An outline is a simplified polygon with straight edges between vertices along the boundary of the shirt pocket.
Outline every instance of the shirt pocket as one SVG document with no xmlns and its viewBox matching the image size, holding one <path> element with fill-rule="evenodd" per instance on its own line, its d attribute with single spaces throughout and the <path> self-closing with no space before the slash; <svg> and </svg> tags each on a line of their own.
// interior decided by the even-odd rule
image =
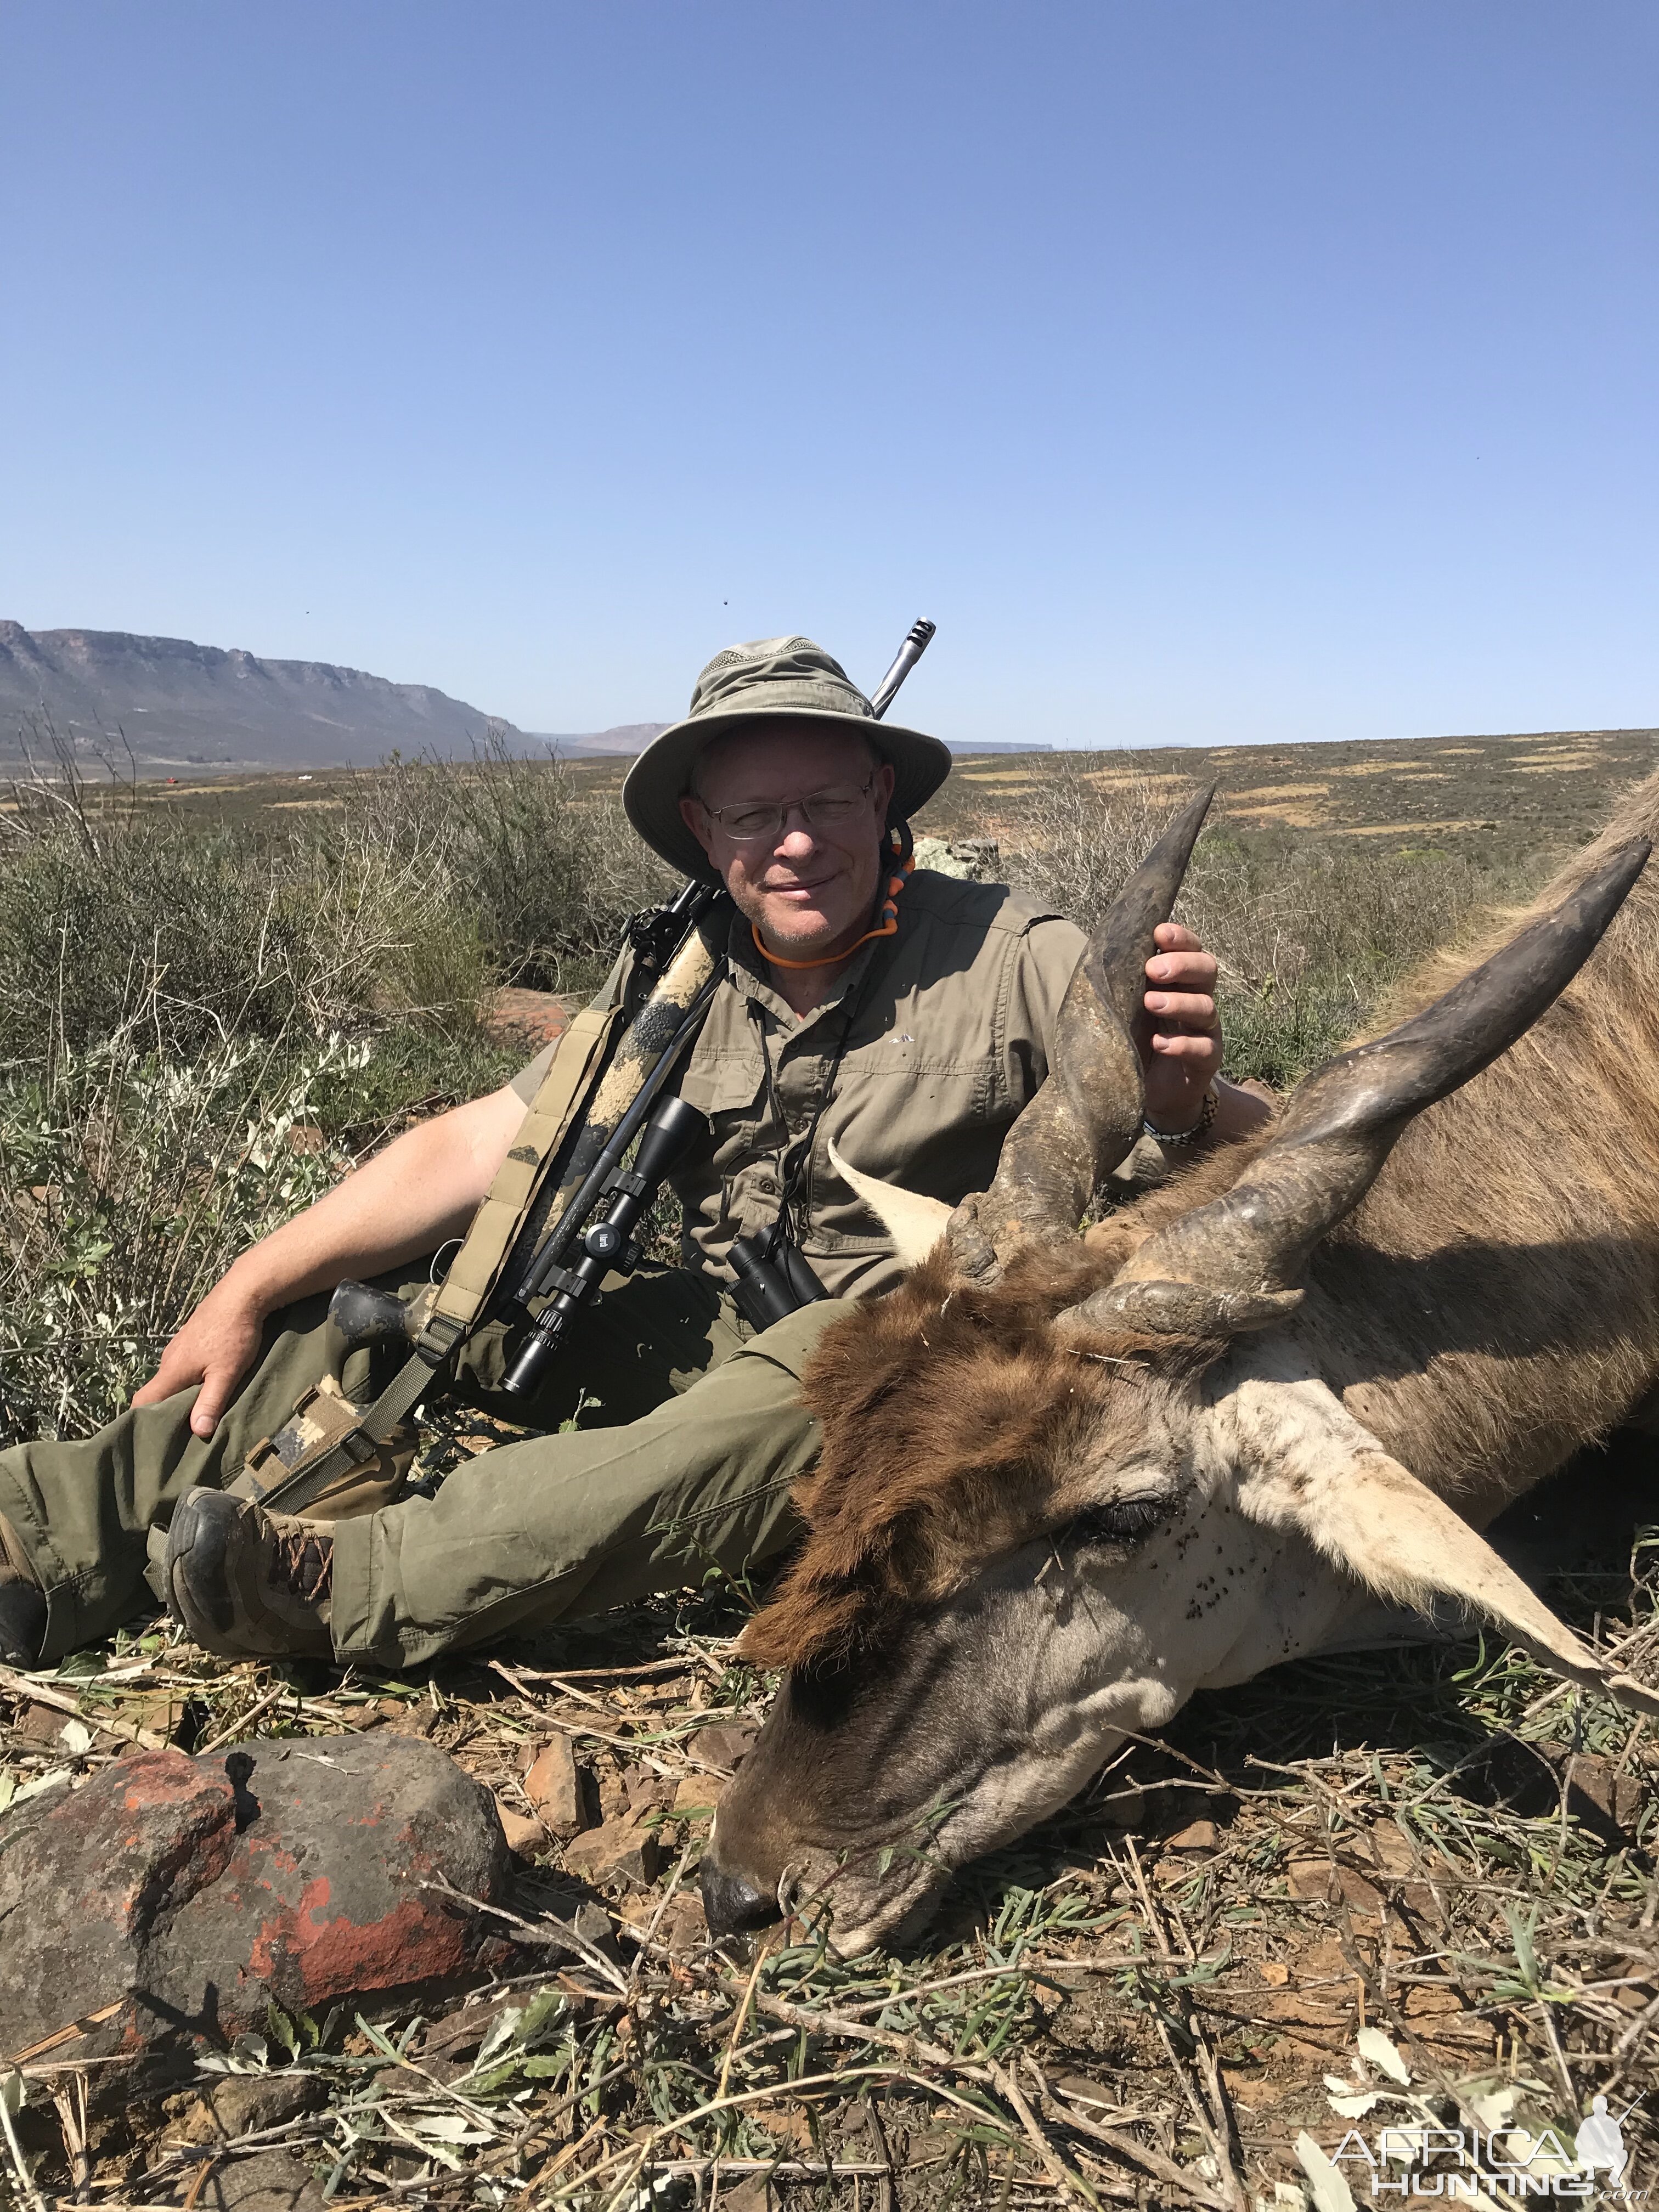
<svg viewBox="0 0 1659 2212">
<path fill-rule="evenodd" d="M 757 1199 L 767 1196 L 750 1188 L 775 1163 L 776 1133 L 768 1111 L 764 1062 L 759 1054 L 733 1050 L 699 1059 L 688 1068 L 679 1090 L 683 1098 L 708 1118 L 712 1133 L 708 1146 L 698 1146 L 673 1179 L 693 1235 L 707 1249 L 716 1250 L 744 1225 Z M 775 1180 L 772 1178 L 771 1213 L 776 1213 Z"/>
<path fill-rule="evenodd" d="M 758 1116 L 765 1085 L 765 1066 L 759 1052 L 725 1052 L 708 1059 L 695 1059 L 686 1069 L 679 1085 L 679 1095 L 690 1104 L 718 1125 L 720 1117 L 745 1113 L 751 1121 Z"/>
<path fill-rule="evenodd" d="M 986 1188 L 995 1171 L 1006 1120 L 990 1109 L 988 1072 L 983 1066 L 959 1065 L 858 1071 L 860 1079 L 838 1095 L 827 1114 L 815 1161 L 814 1228 L 830 1243 L 848 1249 L 885 1241 L 878 1217 L 835 1173 L 828 1160 L 827 1136 L 849 1164 L 882 1181 L 953 1206 L 970 1192 Z"/>
</svg>

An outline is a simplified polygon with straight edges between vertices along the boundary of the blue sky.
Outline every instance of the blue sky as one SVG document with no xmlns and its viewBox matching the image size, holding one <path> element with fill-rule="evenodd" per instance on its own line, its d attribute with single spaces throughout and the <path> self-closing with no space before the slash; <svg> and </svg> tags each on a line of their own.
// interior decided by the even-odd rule
<svg viewBox="0 0 1659 2212">
<path fill-rule="evenodd" d="M 428 681 L 532 729 L 579 730 L 679 713 L 700 663 L 726 641 L 804 629 L 871 684 L 915 614 L 940 625 L 904 712 L 947 738 L 1109 744 L 1389 736 L 1659 722 L 1655 356 L 1659 10 L 1596 0 L 1142 0 L 1126 5 L 612 0 L 607 6 L 362 0 L 0 0 L 0 612 L 30 625 L 137 629 Z"/>
</svg>

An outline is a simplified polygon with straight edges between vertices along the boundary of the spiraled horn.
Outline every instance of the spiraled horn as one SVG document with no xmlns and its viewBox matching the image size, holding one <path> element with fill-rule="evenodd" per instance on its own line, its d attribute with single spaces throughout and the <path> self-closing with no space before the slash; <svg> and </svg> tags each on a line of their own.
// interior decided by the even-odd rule
<svg viewBox="0 0 1659 2212">
<path fill-rule="evenodd" d="M 1364 1196 L 1407 1121 L 1478 1073 L 1516 1040 L 1550 1005 L 1589 957 L 1642 870 L 1651 848 L 1647 839 L 1623 844 L 1557 908 L 1533 922 L 1430 1006 L 1382 1037 L 1337 1056 L 1299 1086 L 1273 1137 L 1231 1191 L 1158 1230 L 1140 1245 L 1114 1282 L 1059 1318 L 1068 1330 L 1131 1327 L 1152 1332 L 1224 1335 L 1273 1322 L 1300 1302 L 1299 1279 L 1313 1249 Z"/>
<path fill-rule="evenodd" d="M 1215 788 L 1213 781 L 1183 809 L 1120 892 L 1095 932 L 1060 1005 L 1048 1078 L 1007 1133 L 991 1188 L 959 1207 L 949 1231 L 953 1256 L 963 1271 L 983 1279 L 994 1276 L 1022 1243 L 1054 1241 L 1074 1237 L 1099 1183 L 1127 1154 L 1141 1133 L 1145 1085 L 1131 1030 L 1143 1008 L 1146 963 L 1156 950 L 1154 930 L 1168 920 Z"/>
</svg>

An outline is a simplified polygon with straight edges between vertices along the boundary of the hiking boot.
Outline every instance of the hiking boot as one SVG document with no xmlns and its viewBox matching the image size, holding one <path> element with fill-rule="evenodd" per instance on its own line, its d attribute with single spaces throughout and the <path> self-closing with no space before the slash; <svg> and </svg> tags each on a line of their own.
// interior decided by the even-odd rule
<svg viewBox="0 0 1659 2212">
<path fill-rule="evenodd" d="M 47 1607 L 20 1540 L 10 1522 L 0 1515 L 0 1662 L 20 1667 L 33 1667 L 40 1661 L 46 1627 Z"/>
<path fill-rule="evenodd" d="M 166 1556 L 166 1587 L 170 1611 L 199 1646 L 221 1656 L 333 1656 L 331 1627 L 332 1534 L 327 1524 L 270 1511 L 209 1487 L 191 1489 L 173 1516 Z"/>
</svg>

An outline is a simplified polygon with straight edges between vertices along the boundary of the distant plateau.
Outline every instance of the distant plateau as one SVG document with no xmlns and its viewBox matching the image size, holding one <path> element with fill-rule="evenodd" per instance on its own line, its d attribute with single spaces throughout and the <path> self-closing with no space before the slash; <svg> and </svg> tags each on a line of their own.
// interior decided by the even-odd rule
<svg viewBox="0 0 1659 2212">
<path fill-rule="evenodd" d="M 124 762 L 129 753 L 141 773 L 289 770 L 371 765 L 392 752 L 463 758 L 484 742 L 499 741 L 514 752 L 574 758 L 629 757 L 637 755 L 667 721 L 630 722 L 592 732 L 532 732 L 431 686 L 396 681 L 333 663 L 274 659 L 179 639 L 87 629 L 29 631 L 14 621 L 0 620 L 0 764 L 51 757 L 51 730 L 83 757 Z M 973 743 L 955 746 L 957 752 L 1049 750 L 1045 746 Z"/>
</svg>

